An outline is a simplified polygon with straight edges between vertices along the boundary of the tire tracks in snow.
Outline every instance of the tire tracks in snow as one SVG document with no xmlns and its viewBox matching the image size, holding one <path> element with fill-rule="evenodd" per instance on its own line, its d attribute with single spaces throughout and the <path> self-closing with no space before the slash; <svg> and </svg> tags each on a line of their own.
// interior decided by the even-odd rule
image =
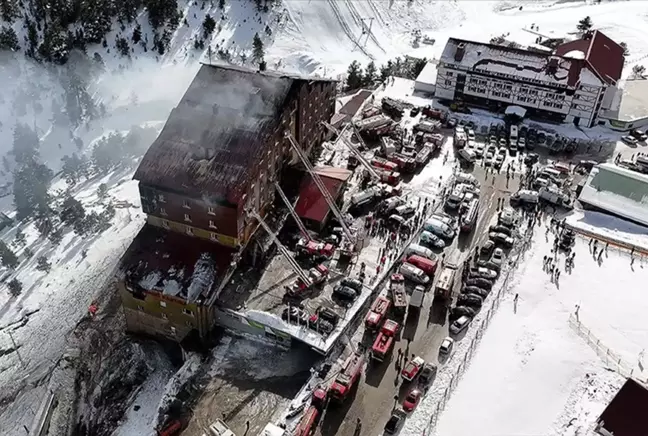
<svg viewBox="0 0 648 436">
<path fill-rule="evenodd" d="M 384 53 L 386 53 L 385 49 L 381 45 L 377 39 L 369 29 L 365 27 L 364 23 L 360 14 L 357 10 L 353 4 L 353 0 L 344 0 L 355 21 L 362 27 L 363 31 L 363 36 L 365 29 L 368 36 L 380 50 Z"/>
<path fill-rule="evenodd" d="M 355 44 L 360 50 L 364 54 L 371 59 L 374 60 L 374 58 L 355 38 L 350 28 L 344 19 L 335 0 L 328 0 L 332 10 L 341 26 L 344 31 L 349 39 L 355 43 Z"/>
</svg>

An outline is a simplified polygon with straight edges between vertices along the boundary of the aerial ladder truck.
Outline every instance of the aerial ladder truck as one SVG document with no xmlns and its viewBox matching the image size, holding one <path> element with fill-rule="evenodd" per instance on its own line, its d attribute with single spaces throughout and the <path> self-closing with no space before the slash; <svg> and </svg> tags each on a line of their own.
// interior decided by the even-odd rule
<svg viewBox="0 0 648 436">
<path fill-rule="evenodd" d="M 307 156 L 306 155 L 290 132 L 286 132 L 286 136 L 291 146 L 301 161 L 333 213 L 337 219 L 342 229 L 344 235 L 340 245 L 340 255 L 345 257 L 352 256 L 355 251 L 355 247 L 357 242 L 357 236 L 350 228 L 345 217 L 338 207 L 334 199 L 331 195 L 319 176 L 315 171 Z"/>
</svg>

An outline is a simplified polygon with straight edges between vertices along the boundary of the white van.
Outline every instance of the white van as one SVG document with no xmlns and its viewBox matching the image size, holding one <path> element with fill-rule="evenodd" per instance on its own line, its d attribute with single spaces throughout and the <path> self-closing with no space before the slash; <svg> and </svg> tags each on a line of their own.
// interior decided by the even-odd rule
<svg viewBox="0 0 648 436">
<path fill-rule="evenodd" d="M 537 191 L 525 190 L 520 190 L 511 196 L 512 201 L 517 201 L 528 204 L 537 204 L 539 200 L 539 194 Z"/>
<path fill-rule="evenodd" d="M 501 212 L 498 219 L 498 223 L 507 226 L 512 226 L 515 222 L 515 214 L 512 208 L 506 207 Z"/>
<path fill-rule="evenodd" d="M 434 217 L 427 220 L 424 225 L 424 229 L 434 234 L 443 238 L 450 239 L 454 238 L 455 232 L 448 224 L 437 218 Z"/>
<path fill-rule="evenodd" d="M 459 150 L 458 153 L 459 158 L 460 158 L 466 162 L 471 164 L 475 162 L 476 158 L 476 153 L 472 150 L 464 148 Z"/>
<path fill-rule="evenodd" d="M 429 249 L 421 245 L 417 244 L 410 244 L 405 251 L 405 257 L 413 254 L 421 256 L 434 261 L 436 257 L 433 252 Z"/>
<path fill-rule="evenodd" d="M 479 185 L 475 176 L 471 174 L 460 172 L 455 175 L 455 181 L 458 183 L 463 183 L 473 185 Z"/>
<path fill-rule="evenodd" d="M 517 142 L 518 136 L 518 127 L 514 125 L 511 125 L 510 130 L 510 135 L 509 137 L 510 143 L 514 144 Z"/>
<path fill-rule="evenodd" d="M 404 262 L 400 267 L 399 271 L 405 279 L 410 280 L 416 283 L 424 285 L 428 283 L 430 279 L 424 271 L 417 267 L 411 264 Z"/>
<path fill-rule="evenodd" d="M 545 168 L 541 171 L 540 176 L 557 181 L 558 181 L 563 178 L 564 178 L 563 173 L 555 169 L 546 167 L 548 168 Z"/>
</svg>

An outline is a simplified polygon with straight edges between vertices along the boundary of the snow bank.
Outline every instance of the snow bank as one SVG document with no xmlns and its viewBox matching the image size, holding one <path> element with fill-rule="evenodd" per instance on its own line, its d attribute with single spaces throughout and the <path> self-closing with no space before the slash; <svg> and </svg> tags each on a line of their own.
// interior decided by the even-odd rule
<svg viewBox="0 0 648 436">
<path fill-rule="evenodd" d="M 566 223 L 576 229 L 593 236 L 599 235 L 600 237 L 614 241 L 624 245 L 626 244 L 648 250 L 648 230 L 647 228 L 604 213 L 584 210 L 582 211 L 576 211 L 566 218 Z"/>
</svg>

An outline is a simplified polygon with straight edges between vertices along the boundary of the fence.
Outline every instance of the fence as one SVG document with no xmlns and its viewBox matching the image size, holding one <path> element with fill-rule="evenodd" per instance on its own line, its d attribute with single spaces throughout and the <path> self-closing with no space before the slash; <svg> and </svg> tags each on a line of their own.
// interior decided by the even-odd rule
<svg viewBox="0 0 648 436">
<path fill-rule="evenodd" d="M 591 346 L 600 358 L 604 361 L 605 365 L 624 377 L 633 377 L 645 384 L 648 383 L 648 378 L 640 379 L 634 375 L 634 370 L 631 365 L 624 361 L 609 348 L 604 345 L 596 336 L 592 334 L 591 330 L 585 327 L 575 315 L 571 314 L 569 318 L 569 323 L 571 327 L 575 329 L 578 334 Z"/>
<path fill-rule="evenodd" d="M 523 257 L 526 250 L 530 245 L 532 233 L 526 233 L 518 251 L 499 288 L 491 293 L 492 299 L 492 305 L 485 311 L 482 319 L 476 331 L 461 362 L 452 375 L 448 384 L 442 396 L 438 401 L 431 416 L 427 428 L 423 431 L 423 436 L 428 436 L 432 434 L 440 416 L 455 389 L 462 375 L 468 367 L 473 356 L 482 338 L 484 333 L 500 304 L 503 296 L 506 294 L 510 287 L 513 274 Z"/>
</svg>

